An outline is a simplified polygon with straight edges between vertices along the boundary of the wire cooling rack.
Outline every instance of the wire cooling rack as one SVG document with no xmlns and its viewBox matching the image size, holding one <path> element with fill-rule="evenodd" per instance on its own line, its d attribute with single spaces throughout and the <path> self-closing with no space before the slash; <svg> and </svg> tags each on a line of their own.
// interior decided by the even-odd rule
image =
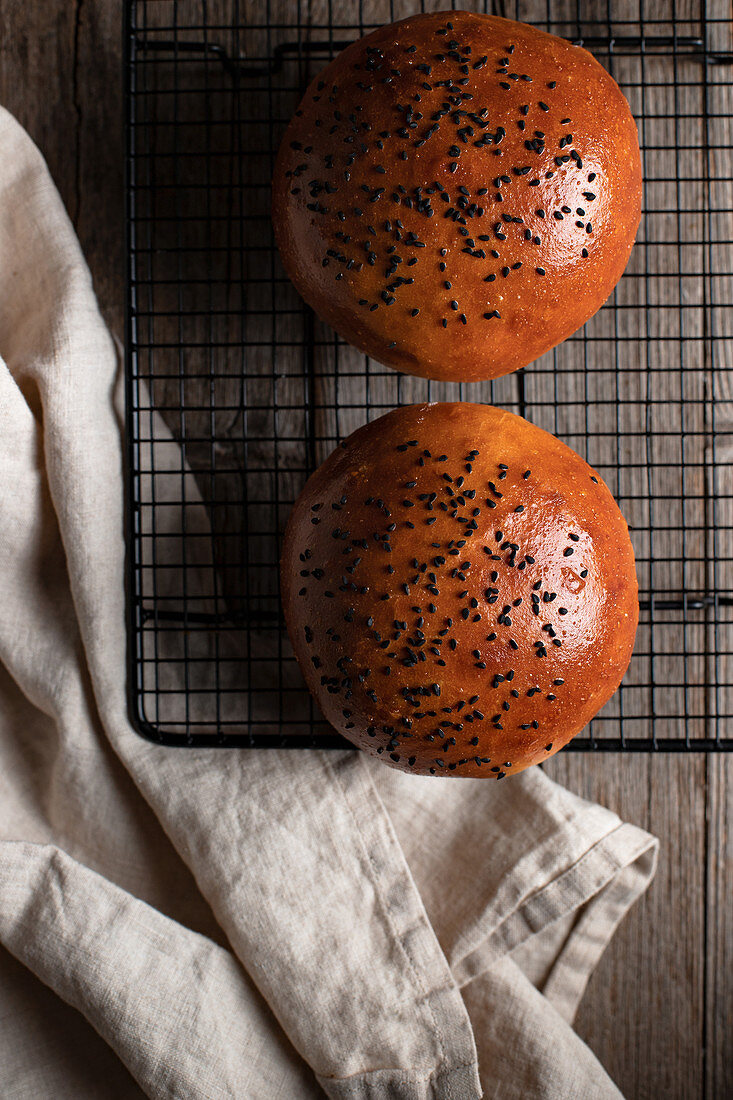
<svg viewBox="0 0 733 1100">
<path fill-rule="evenodd" d="M 318 714 L 300 679 L 280 618 L 277 569 L 279 541 L 291 504 L 311 470 L 353 429 L 402 402 L 467 399 L 507 406 L 560 437 L 602 472 L 630 523 L 640 582 L 641 618 L 634 657 L 622 687 L 571 750 L 733 749 L 733 496 L 732 159 L 731 27 L 726 2 L 532 0 L 489 6 L 488 11 L 522 19 L 587 46 L 619 81 L 638 120 L 645 174 L 645 211 L 629 268 L 610 301 L 579 333 L 529 368 L 493 383 L 459 386 L 399 376 L 345 345 L 303 305 L 282 272 L 269 223 L 269 181 L 280 136 L 309 79 L 345 44 L 381 23 L 450 4 L 371 0 L 220 0 L 133 0 L 126 7 L 128 302 L 127 356 L 129 691 L 133 721 L 141 733 L 167 745 L 343 746 Z"/>
</svg>

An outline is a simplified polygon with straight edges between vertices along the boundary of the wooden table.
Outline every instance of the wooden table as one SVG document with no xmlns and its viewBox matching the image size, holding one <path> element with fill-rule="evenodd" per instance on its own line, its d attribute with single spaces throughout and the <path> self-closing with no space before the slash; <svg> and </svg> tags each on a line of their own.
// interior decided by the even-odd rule
<svg viewBox="0 0 733 1100">
<path fill-rule="evenodd" d="M 731 889 L 733 861 L 733 757 L 709 755 L 574 755 L 566 753 L 549 762 L 547 773 L 581 795 L 600 802 L 661 838 L 660 869 L 650 890 L 622 924 L 596 970 L 580 1008 L 576 1026 L 628 1098 L 646 1100 L 703 1098 L 714 1100 L 733 1095 L 733 910 Z M 27 128 L 44 153 L 90 263 L 101 307 L 114 334 L 123 335 L 124 261 L 123 245 L 123 155 L 120 5 L 110 0 L 75 0 L 74 4 L 48 0 L 0 0 L 0 100 Z"/>
</svg>

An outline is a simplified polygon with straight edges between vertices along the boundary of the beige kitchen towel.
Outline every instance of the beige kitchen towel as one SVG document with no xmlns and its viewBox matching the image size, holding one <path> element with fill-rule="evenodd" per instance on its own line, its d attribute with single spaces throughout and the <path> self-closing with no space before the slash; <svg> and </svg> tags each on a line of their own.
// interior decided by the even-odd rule
<svg viewBox="0 0 733 1100">
<path fill-rule="evenodd" d="M 655 838 L 554 785 L 537 769 L 498 784 L 481 780 L 446 781 L 403 776 L 356 752 L 169 750 L 140 739 L 129 724 L 125 692 L 124 563 L 118 357 L 99 314 L 79 245 L 37 148 L 7 113 L 0 111 L 0 1094 L 6 1098 L 164 1097 L 287 1100 L 320 1096 L 358 1100 L 490 1097 L 563 1100 L 619 1097 L 614 1085 L 570 1025 L 588 976 L 622 915 L 652 880 L 656 853 Z M 180 526 L 182 509 L 171 505 L 162 520 L 172 532 Z M 157 446 L 172 451 L 162 423 L 156 423 Z M 186 520 L 207 530 L 204 506 Z"/>
</svg>

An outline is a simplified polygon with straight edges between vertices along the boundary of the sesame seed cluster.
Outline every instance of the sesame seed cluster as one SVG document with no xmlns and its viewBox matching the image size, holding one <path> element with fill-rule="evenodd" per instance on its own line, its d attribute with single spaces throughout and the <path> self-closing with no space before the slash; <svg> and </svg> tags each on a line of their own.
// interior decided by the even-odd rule
<svg viewBox="0 0 733 1100">
<path fill-rule="evenodd" d="M 558 440 L 516 416 L 488 406 L 460 403 L 404 407 L 364 427 L 342 444 L 310 480 L 294 508 L 287 530 L 282 568 L 285 613 L 296 656 L 327 719 L 349 739 L 394 766 L 422 773 L 503 777 L 547 757 L 567 742 L 615 690 L 630 659 L 638 613 L 634 560 L 626 525 L 607 487 L 590 467 Z"/>
<path fill-rule="evenodd" d="M 635 126 L 626 102 L 611 77 L 585 51 L 520 23 L 466 12 L 418 16 L 379 30 L 349 47 L 312 83 L 283 140 L 274 177 L 273 220 L 285 267 L 304 298 L 347 339 L 390 366 L 429 377 L 468 380 L 498 376 L 527 363 L 577 329 L 605 300 L 625 267 L 640 217 L 640 162 Z"/>
</svg>

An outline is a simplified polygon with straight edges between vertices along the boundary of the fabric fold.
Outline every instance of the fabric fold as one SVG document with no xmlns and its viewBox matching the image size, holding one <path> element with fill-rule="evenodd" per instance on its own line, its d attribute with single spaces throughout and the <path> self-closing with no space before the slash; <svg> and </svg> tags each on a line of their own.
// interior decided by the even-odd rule
<svg viewBox="0 0 733 1100">
<path fill-rule="evenodd" d="M 656 866 L 657 844 L 644 831 L 619 822 L 611 831 L 589 847 L 583 855 L 545 884 L 537 884 L 536 877 L 530 893 L 513 909 L 501 917 L 495 912 L 485 912 L 475 947 L 462 946 L 464 951 L 453 963 L 453 974 L 462 986 L 480 975 L 498 957 L 515 951 L 571 913 L 579 916 L 567 936 L 542 989 L 571 1023 L 588 978 L 622 916 L 650 883 Z"/>
<path fill-rule="evenodd" d="M 159 1097 L 202 1096 L 216 1098 L 270 1095 L 317 1097 L 321 1093 L 305 1063 L 298 1057 L 272 1019 L 268 1009 L 229 952 L 164 916 L 74 861 L 56 847 L 0 841 L 0 937 L 7 948 L 60 997 L 80 1011 L 115 1052 L 147 1094 Z"/>
<path fill-rule="evenodd" d="M 571 1023 L 589 976 L 622 916 L 650 883 L 655 870 L 658 842 L 645 831 L 621 822 L 617 815 L 559 788 L 536 768 L 505 784 L 485 784 L 479 779 L 436 785 L 431 779 L 390 771 L 380 782 L 380 791 L 432 923 L 460 987 L 476 979 L 509 954 L 567 1020 Z M 435 875 L 436 864 L 444 870 L 441 877 Z"/>
<path fill-rule="evenodd" d="M 491 1058 L 482 1061 L 481 1080 L 485 1100 L 525 1100 L 530 1097 L 540 1100 L 621 1100 L 621 1094 L 602 1069 L 590 1051 L 510 958 L 504 957 L 477 979 L 464 987 L 463 994 L 470 1013 L 479 1050 L 491 1050 Z M 522 1019 L 521 1031 L 515 1026 L 519 1014 Z M 503 1012 L 495 1012 L 495 1005 L 502 1005 Z"/>
</svg>

